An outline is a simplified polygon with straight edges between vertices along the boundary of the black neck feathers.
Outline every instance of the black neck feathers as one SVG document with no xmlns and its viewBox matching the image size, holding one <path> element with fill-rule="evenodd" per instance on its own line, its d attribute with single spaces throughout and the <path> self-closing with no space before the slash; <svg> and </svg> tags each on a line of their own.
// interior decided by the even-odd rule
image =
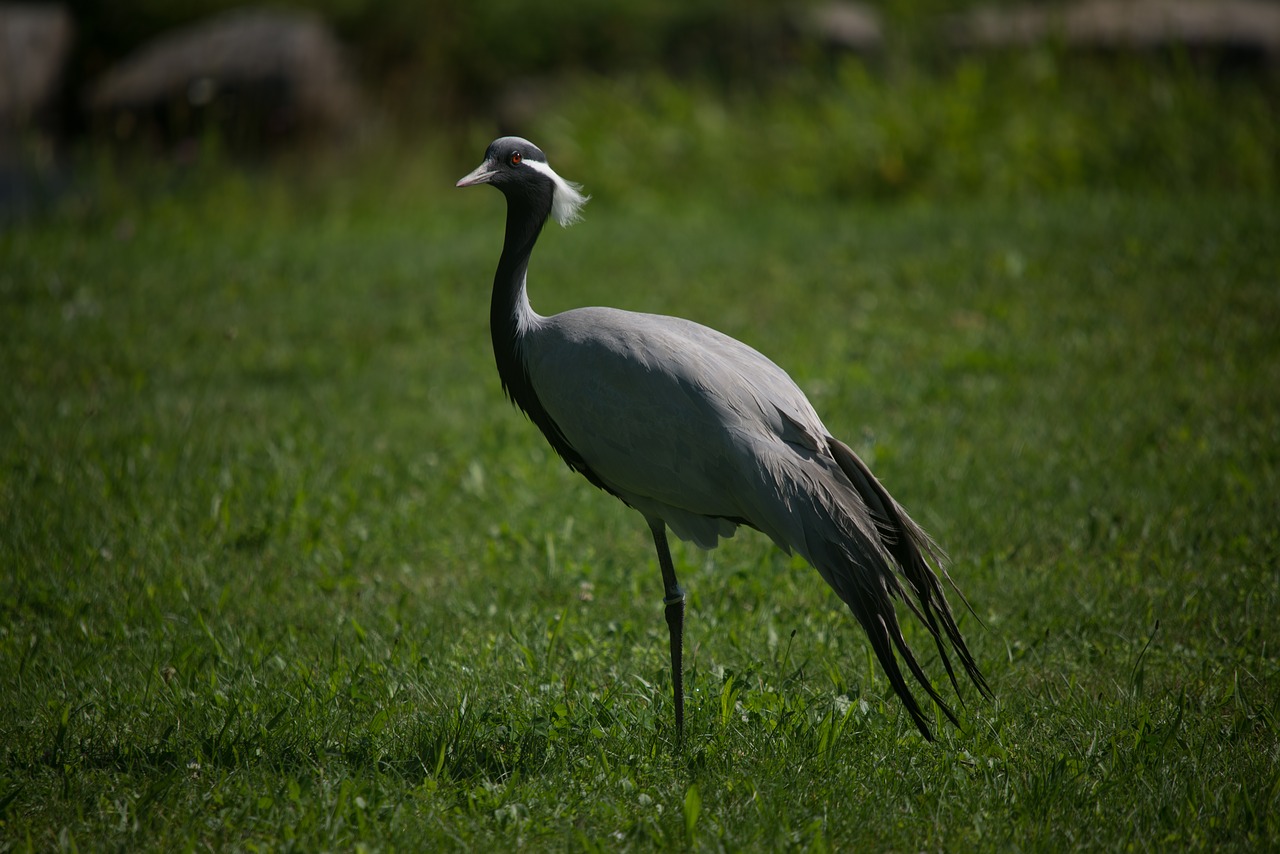
<svg viewBox="0 0 1280 854">
<path fill-rule="evenodd" d="M 578 471 L 596 486 L 608 490 L 568 441 L 539 400 L 525 364 L 524 341 L 530 330 L 540 319 L 531 309 L 526 295 L 526 277 L 532 250 L 551 211 L 553 189 L 549 183 L 544 187 L 526 185 L 502 188 L 508 204 L 504 245 L 494 280 L 491 304 L 490 324 L 493 347 L 498 371 L 504 392 L 539 428 L 553 448 L 573 470 Z"/>
</svg>

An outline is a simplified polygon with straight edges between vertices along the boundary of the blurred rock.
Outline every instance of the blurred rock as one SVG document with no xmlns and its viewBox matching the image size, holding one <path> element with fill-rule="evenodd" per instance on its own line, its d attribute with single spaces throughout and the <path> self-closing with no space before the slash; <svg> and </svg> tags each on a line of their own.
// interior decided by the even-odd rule
<svg viewBox="0 0 1280 854">
<path fill-rule="evenodd" d="M 1069 47 L 1102 50 L 1181 48 L 1255 54 L 1274 60 L 1280 56 L 1280 4 L 1263 0 L 1084 0 L 1072 4 L 1059 6 L 981 8 L 951 19 L 951 37 L 956 46 L 969 48 L 1020 47 L 1057 39 Z"/>
<path fill-rule="evenodd" d="M 74 37 L 74 26 L 67 8 L 59 4 L 0 4 L 0 223 L 34 210 L 56 191 L 61 179 L 57 169 L 55 153 L 55 134 L 58 129 L 58 108 L 66 63 Z"/>
<path fill-rule="evenodd" d="M 108 71 L 91 89 L 87 103 L 96 123 L 122 138 L 157 132 L 168 142 L 176 142 L 213 126 L 233 145 L 267 144 L 301 135 L 335 138 L 354 132 L 363 116 L 363 99 L 349 71 L 341 45 L 318 17 L 304 12 L 261 9 L 242 9 L 202 21 L 158 37 Z"/>
<path fill-rule="evenodd" d="M 836 1 L 826 2 L 805 9 L 798 21 L 800 33 L 815 40 L 828 49 L 857 53 L 875 53 L 883 47 L 883 34 L 879 14 L 872 8 L 861 3 Z"/>
<path fill-rule="evenodd" d="M 66 8 L 58 4 L 0 4 L 0 149 L 5 147 L 5 139 L 20 129 L 36 123 L 55 101 L 65 62 L 73 40 L 73 26 L 71 17 Z"/>
</svg>

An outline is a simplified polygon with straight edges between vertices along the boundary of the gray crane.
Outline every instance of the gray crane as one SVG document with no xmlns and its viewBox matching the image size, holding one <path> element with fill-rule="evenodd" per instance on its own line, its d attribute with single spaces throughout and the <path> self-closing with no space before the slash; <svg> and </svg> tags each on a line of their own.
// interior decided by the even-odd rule
<svg viewBox="0 0 1280 854">
<path fill-rule="evenodd" d="M 598 307 L 579 308 L 547 317 L 536 314 L 527 298 L 526 275 L 533 247 L 549 215 L 565 226 L 575 221 L 588 198 L 551 168 L 543 151 L 523 138 L 503 136 L 490 144 L 479 167 L 457 182 L 458 187 L 493 184 L 507 199 L 505 238 L 493 285 L 489 328 L 503 391 L 534 423 L 571 469 L 641 513 L 649 524 L 661 569 L 670 646 L 677 743 L 683 732 L 682 636 L 685 598 L 674 569 L 665 531 L 710 550 L 742 524 L 763 532 L 786 552 L 796 551 L 814 566 L 862 625 L 894 689 L 925 739 L 933 738 L 924 715 L 904 677 L 897 656 L 952 723 L 960 724 L 916 659 L 901 631 L 893 600 L 903 601 L 931 633 L 953 688 L 960 691 L 943 636 L 982 696 L 992 695 L 957 626 L 937 573 L 948 579 L 939 550 L 848 446 L 830 434 L 801 390 L 785 372 L 756 350 L 715 330 L 684 319 Z"/>
</svg>

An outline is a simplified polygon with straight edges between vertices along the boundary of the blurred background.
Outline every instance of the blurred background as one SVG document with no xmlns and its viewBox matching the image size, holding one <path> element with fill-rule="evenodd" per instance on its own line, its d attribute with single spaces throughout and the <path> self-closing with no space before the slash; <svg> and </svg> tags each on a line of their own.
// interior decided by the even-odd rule
<svg viewBox="0 0 1280 854">
<path fill-rule="evenodd" d="M 1036 192 L 1071 186 L 1274 191 L 1278 172 L 1277 95 L 1280 91 L 1280 4 L 1255 0 L 1095 0 L 988 4 L 912 0 L 866 3 L 819 0 L 562 0 L 553 4 L 521 0 L 320 0 L 259 6 L 231 0 L 85 0 L 71 3 L 0 3 L 0 198 L 8 215 L 30 211 L 55 198 L 96 158 L 176 165 L 215 160 L 271 167 L 318 155 L 328 162 L 433 160 L 452 172 L 469 165 L 498 132 L 523 134 L 539 142 L 565 174 L 590 175 L 597 191 L 700 186 L 731 196 L 883 198 Z"/>
</svg>

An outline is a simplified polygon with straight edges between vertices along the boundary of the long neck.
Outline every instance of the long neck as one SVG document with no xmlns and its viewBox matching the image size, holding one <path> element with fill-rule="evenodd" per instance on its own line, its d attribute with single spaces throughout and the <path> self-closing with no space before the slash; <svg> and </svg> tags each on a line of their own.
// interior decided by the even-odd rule
<svg viewBox="0 0 1280 854">
<path fill-rule="evenodd" d="M 514 194 L 508 196 L 508 207 L 504 245 L 494 280 L 491 302 L 490 327 L 497 367 L 505 393 L 527 413 L 536 404 L 522 360 L 521 344 L 531 322 L 537 318 L 528 301 L 526 290 L 526 276 L 531 253 L 549 212 L 549 203 L 539 205 L 537 199 Z"/>
<path fill-rule="evenodd" d="M 507 196 L 508 210 L 504 245 L 495 276 L 491 305 L 490 327 L 496 362 L 504 392 L 539 428 L 553 448 L 571 468 L 581 473 L 597 487 L 608 489 L 569 442 L 540 401 L 526 367 L 524 350 L 526 338 L 542 319 L 531 309 L 526 292 L 526 274 L 533 247 L 550 212 L 551 200 L 513 193 Z"/>
</svg>

